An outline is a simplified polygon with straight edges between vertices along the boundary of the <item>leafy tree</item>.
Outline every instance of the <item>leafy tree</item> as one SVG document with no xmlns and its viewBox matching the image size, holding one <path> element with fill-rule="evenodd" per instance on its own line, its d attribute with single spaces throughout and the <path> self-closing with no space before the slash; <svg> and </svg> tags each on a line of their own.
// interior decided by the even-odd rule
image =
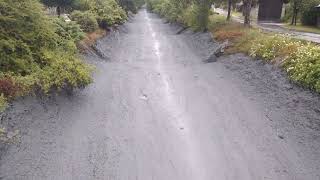
<svg viewBox="0 0 320 180">
<path fill-rule="evenodd" d="M 120 6 L 128 13 L 130 11 L 134 13 L 137 13 L 138 9 L 142 7 L 141 6 L 146 2 L 143 0 L 118 0 Z"/>
<path fill-rule="evenodd" d="M 317 18 L 319 17 L 320 13 L 319 14 L 319 9 L 315 8 L 320 4 L 320 0 L 306 0 L 302 3 L 301 10 L 301 20 L 302 24 L 306 25 L 310 25 L 315 26 L 317 23 Z"/>
<path fill-rule="evenodd" d="M 59 17 L 61 14 L 62 7 L 63 9 L 67 8 L 71 6 L 75 3 L 76 3 L 76 0 L 41 0 L 42 3 L 50 7 L 56 7 L 57 9 L 57 13 Z"/>
<path fill-rule="evenodd" d="M 302 5 L 302 1 L 300 0 L 292 0 L 290 1 L 292 8 L 292 14 L 291 25 L 296 25 L 297 23 L 298 16 L 300 9 L 301 11 Z"/>
</svg>

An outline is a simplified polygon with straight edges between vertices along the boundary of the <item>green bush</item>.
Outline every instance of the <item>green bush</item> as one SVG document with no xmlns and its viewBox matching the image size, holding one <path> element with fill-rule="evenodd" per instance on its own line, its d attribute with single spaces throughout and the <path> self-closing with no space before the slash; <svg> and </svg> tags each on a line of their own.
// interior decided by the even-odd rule
<svg viewBox="0 0 320 180">
<path fill-rule="evenodd" d="M 196 19 L 197 11 L 197 6 L 193 5 L 190 6 L 184 11 L 183 16 L 183 20 L 184 24 L 186 24 L 188 26 L 192 27 L 196 26 L 197 22 L 197 17 Z"/>
<path fill-rule="evenodd" d="M 76 42 L 80 41 L 81 40 L 85 37 L 85 35 L 82 30 L 81 31 L 80 25 L 75 22 L 65 22 L 63 19 L 59 18 L 53 18 L 53 22 L 54 22 L 56 26 L 56 30 L 55 31 L 59 36 L 65 38 L 63 39 L 70 40 Z"/>
<path fill-rule="evenodd" d="M 0 113 L 4 111 L 6 109 L 7 105 L 7 101 L 6 97 L 2 94 L 0 94 Z M 1 128 L 0 130 L 1 132 Z"/>
<path fill-rule="evenodd" d="M 282 65 L 284 69 L 288 74 L 290 79 L 304 86 L 314 90 L 320 93 L 320 47 L 314 44 L 302 42 L 283 35 L 265 35 L 263 36 L 257 36 L 256 40 L 252 44 L 250 52 L 250 55 L 254 57 L 259 57 L 269 61 L 274 60 L 278 58 L 282 58 Z"/>
<path fill-rule="evenodd" d="M 81 39 L 82 33 L 77 25 L 70 23 L 66 23 L 60 20 L 48 18 L 43 12 L 43 8 L 38 0 L 0 0 L 0 58 L 0 87 L 1 91 L 0 106 L 5 103 L 6 99 L 10 99 L 40 90 L 47 94 L 51 89 L 74 88 L 81 87 L 90 83 L 91 79 L 90 75 L 91 69 L 88 65 L 84 64 L 77 56 L 77 51 L 75 41 Z"/>
<path fill-rule="evenodd" d="M 137 13 L 137 7 L 134 1 L 132 0 L 119 0 L 119 5 L 127 12 L 131 11 L 133 13 Z"/>
<path fill-rule="evenodd" d="M 252 44 L 254 44 L 251 49 L 250 51 L 250 55 L 254 57 L 259 57 L 268 60 L 272 60 L 279 56 L 281 54 L 283 54 L 284 49 L 290 46 L 292 46 L 299 42 L 294 41 L 290 37 L 282 35 L 277 35 L 269 36 L 271 35 L 267 35 L 265 36 L 261 36 L 256 38 Z"/>
<path fill-rule="evenodd" d="M 92 10 L 90 11 L 93 13 L 94 13 L 97 19 L 98 23 L 101 28 L 106 28 L 111 26 L 115 24 L 120 24 L 124 23 L 127 18 L 126 12 L 121 8 L 115 0 L 96 0 L 96 4 Z"/>
<path fill-rule="evenodd" d="M 71 15 L 71 19 L 79 24 L 80 24 L 81 28 L 84 32 L 92 32 L 98 29 L 98 25 L 97 21 L 95 17 L 91 12 L 87 11 L 83 12 L 79 11 L 74 11 Z"/>
<path fill-rule="evenodd" d="M 204 1 L 201 3 L 195 1 L 193 2 L 174 0 L 150 0 L 148 1 L 147 2 L 147 8 L 152 11 L 159 14 L 167 19 L 172 22 L 177 22 L 182 23 L 190 27 L 194 30 L 198 31 L 199 30 L 203 30 L 207 29 L 208 24 L 209 20 L 209 9 L 210 5 L 209 1 Z"/>
<path fill-rule="evenodd" d="M 284 66 L 286 69 L 291 79 L 305 86 L 315 90 L 320 93 L 320 47 L 316 45 L 312 44 L 308 43 L 310 44 L 302 45 L 298 48 L 289 56 L 285 59 L 285 63 Z"/>
<path fill-rule="evenodd" d="M 71 8 L 75 10 L 84 11 L 88 11 L 92 9 L 95 5 L 95 2 L 91 0 L 77 0 L 72 4 Z"/>
</svg>

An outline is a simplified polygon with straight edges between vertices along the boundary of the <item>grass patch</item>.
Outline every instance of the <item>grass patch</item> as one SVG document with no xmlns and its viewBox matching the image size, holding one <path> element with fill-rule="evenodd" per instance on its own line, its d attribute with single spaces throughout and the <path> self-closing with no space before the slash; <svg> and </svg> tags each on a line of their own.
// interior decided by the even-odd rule
<svg viewBox="0 0 320 180">
<path fill-rule="evenodd" d="M 320 93 L 320 46 L 309 42 L 301 41 L 297 40 L 285 35 L 271 33 L 267 33 L 255 28 L 245 28 L 242 24 L 233 22 L 221 22 L 221 17 L 216 17 L 214 16 L 209 19 L 214 20 L 210 23 L 213 27 L 211 30 L 215 39 L 222 42 L 229 39 L 230 45 L 226 51 L 227 54 L 240 53 L 238 52 L 244 53 L 256 58 L 262 59 L 268 62 L 279 64 L 287 73 L 291 80 L 305 87 L 312 89 L 319 93 Z"/>
<path fill-rule="evenodd" d="M 7 101 L 6 97 L 2 94 L 0 96 L 0 113 L 4 111 L 6 109 L 7 105 Z"/>
<path fill-rule="evenodd" d="M 312 33 L 320 34 L 320 28 L 319 28 L 312 26 L 307 26 L 299 24 L 296 26 L 291 25 L 287 24 L 284 27 L 290 30 L 305 32 Z"/>
</svg>

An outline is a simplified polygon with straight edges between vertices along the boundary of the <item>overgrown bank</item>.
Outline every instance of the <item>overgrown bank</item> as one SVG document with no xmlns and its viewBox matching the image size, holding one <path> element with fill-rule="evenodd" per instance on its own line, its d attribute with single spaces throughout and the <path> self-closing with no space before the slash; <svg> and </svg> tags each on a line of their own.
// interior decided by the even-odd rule
<svg viewBox="0 0 320 180">
<path fill-rule="evenodd" d="M 46 94 L 55 91 L 59 91 L 66 88 L 70 89 L 83 87 L 92 82 L 91 75 L 93 68 L 83 62 L 78 54 L 77 44 L 82 41 L 93 41 L 98 37 L 92 37 L 105 34 L 99 29 L 105 29 L 111 26 L 125 22 L 127 15 L 123 8 L 114 0 L 94 0 L 90 1 L 80 0 L 74 0 L 69 3 L 67 8 L 71 15 L 71 22 L 66 21 L 65 19 L 47 15 L 45 6 L 37 0 L 0 0 L 0 85 L 0 112 L 6 108 L 7 102 L 17 97 L 32 94 Z M 66 4 L 67 1 L 40 1 L 48 5 L 61 5 L 56 3 Z"/>
<path fill-rule="evenodd" d="M 288 75 L 291 80 L 296 83 L 320 93 L 320 46 L 312 43 L 298 40 L 286 35 L 282 35 L 264 32 L 258 29 L 252 28 L 245 28 L 242 24 L 233 22 L 228 22 L 223 18 L 219 17 L 218 15 L 210 16 L 210 28 L 216 40 L 222 42 L 228 40 L 229 44 L 226 53 L 236 53 L 238 52 L 245 53 L 255 58 L 262 59 L 270 63 L 273 63 L 281 67 Z"/>
<path fill-rule="evenodd" d="M 168 0 L 147 0 L 147 6 L 149 10 L 154 12 L 157 13 L 163 17 L 167 18 L 169 21 L 173 22 L 177 22 L 185 25 L 192 28 L 194 30 L 201 31 L 206 30 L 209 21 L 208 20 L 209 14 L 211 13 L 210 9 L 211 5 L 211 1 L 207 0 L 197 1 L 190 1 Z"/>
<path fill-rule="evenodd" d="M 319 45 L 294 39 L 288 36 L 263 32 L 261 30 L 253 28 L 246 28 L 243 24 L 227 21 L 225 17 L 215 14 L 210 10 L 203 10 L 199 4 L 194 2 L 190 4 L 184 2 L 172 0 L 148 0 L 148 6 L 150 10 L 161 15 L 171 21 L 181 23 L 195 30 L 200 30 L 207 29 L 211 31 L 216 39 L 217 40 L 222 42 L 227 40 L 230 42 L 227 51 L 229 53 L 235 53 L 240 52 L 245 53 L 253 57 L 263 59 L 268 62 L 277 64 L 286 71 L 290 79 L 294 82 L 320 93 L 320 47 Z M 199 19 L 202 19 L 202 22 L 207 21 L 205 24 L 199 24 Z"/>
</svg>

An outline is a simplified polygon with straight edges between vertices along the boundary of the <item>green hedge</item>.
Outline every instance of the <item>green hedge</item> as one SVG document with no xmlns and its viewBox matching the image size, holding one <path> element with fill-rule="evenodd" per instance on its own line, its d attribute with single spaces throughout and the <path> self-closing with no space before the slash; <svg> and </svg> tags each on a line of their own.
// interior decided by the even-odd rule
<svg viewBox="0 0 320 180">
<path fill-rule="evenodd" d="M 208 24 L 209 20 L 210 6 L 210 2 L 208 1 L 203 1 L 203 3 L 200 3 L 195 1 L 191 2 L 175 0 L 148 0 L 147 3 L 147 8 L 152 11 L 159 14 L 164 17 L 168 19 L 169 21 L 182 23 L 196 31 L 199 31 L 207 29 Z"/>
<path fill-rule="evenodd" d="M 81 28 L 84 32 L 92 32 L 98 29 L 98 24 L 96 19 L 93 13 L 92 13 L 88 11 L 83 12 L 79 11 L 74 11 L 71 15 L 71 19 L 79 24 L 80 24 Z"/>
<path fill-rule="evenodd" d="M 10 99 L 30 93 L 36 90 L 40 90 L 46 94 L 53 89 L 59 90 L 68 87 L 74 88 L 84 86 L 90 83 L 91 79 L 90 75 L 91 69 L 88 65 L 84 64 L 78 57 L 75 42 L 82 38 L 81 31 L 77 25 L 73 24 L 66 24 L 58 19 L 51 19 L 46 16 L 43 11 L 43 7 L 38 0 L 0 0 L 0 10 L 1 14 L 0 19 L 0 103 L 1 108 L 6 99 Z"/>
<path fill-rule="evenodd" d="M 283 59 L 282 66 L 288 74 L 290 79 L 304 86 L 314 90 L 320 93 L 320 47 L 314 44 L 302 42 L 283 35 L 260 35 L 262 36 L 257 36 L 251 48 L 251 56 L 260 57 L 266 60 L 270 61 L 274 60 L 278 58 Z"/>
</svg>

